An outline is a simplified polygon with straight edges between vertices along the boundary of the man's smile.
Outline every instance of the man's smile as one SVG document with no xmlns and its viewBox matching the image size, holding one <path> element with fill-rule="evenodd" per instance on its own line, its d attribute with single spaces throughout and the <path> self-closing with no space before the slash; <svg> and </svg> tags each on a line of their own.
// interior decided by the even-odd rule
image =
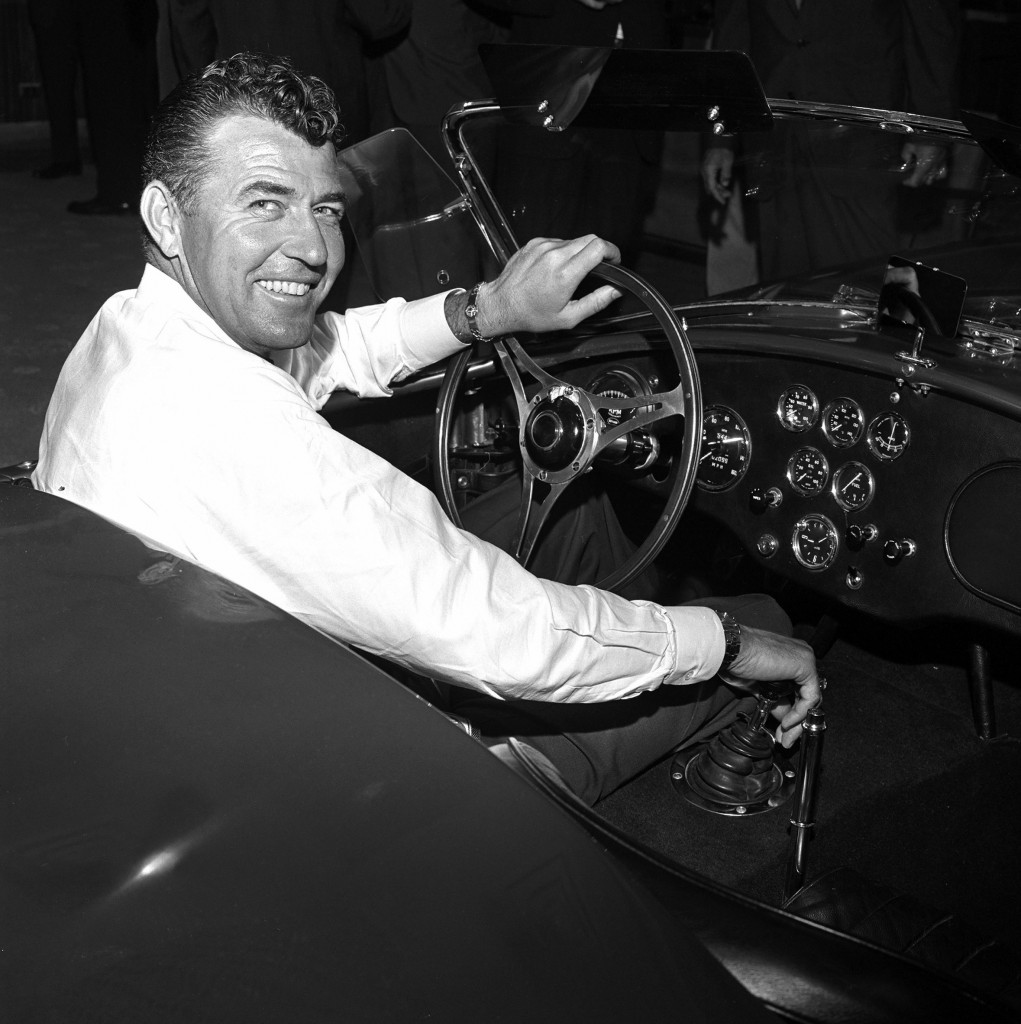
<svg viewBox="0 0 1021 1024">
<path fill-rule="evenodd" d="M 284 294 L 301 297 L 305 295 L 310 291 L 312 287 L 309 283 L 275 279 L 273 280 L 259 280 L 255 283 L 266 291 L 276 294 Z"/>
</svg>

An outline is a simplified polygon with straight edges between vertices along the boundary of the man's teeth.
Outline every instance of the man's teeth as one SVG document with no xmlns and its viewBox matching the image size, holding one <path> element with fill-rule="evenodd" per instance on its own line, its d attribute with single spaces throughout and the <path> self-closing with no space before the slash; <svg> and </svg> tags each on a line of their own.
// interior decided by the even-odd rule
<svg viewBox="0 0 1021 1024">
<path fill-rule="evenodd" d="M 256 283 L 266 290 L 276 293 L 284 293 L 292 295 L 301 296 L 305 295 L 310 290 L 310 286 L 306 283 L 302 283 L 278 280 L 260 280 Z"/>
</svg>

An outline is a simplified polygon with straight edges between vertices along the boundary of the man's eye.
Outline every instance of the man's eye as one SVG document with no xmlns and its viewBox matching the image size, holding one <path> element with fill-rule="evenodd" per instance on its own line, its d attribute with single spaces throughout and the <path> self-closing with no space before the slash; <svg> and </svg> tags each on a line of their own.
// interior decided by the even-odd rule
<svg viewBox="0 0 1021 1024">
<path fill-rule="evenodd" d="M 325 206 L 319 206 L 315 211 L 317 215 L 326 219 L 330 219 L 339 221 L 343 218 L 344 212 L 343 208 L 339 207 Z"/>
<path fill-rule="evenodd" d="M 269 213 L 277 211 L 280 207 L 279 201 L 272 199 L 259 199 L 251 202 L 251 207 L 254 211 Z"/>
</svg>

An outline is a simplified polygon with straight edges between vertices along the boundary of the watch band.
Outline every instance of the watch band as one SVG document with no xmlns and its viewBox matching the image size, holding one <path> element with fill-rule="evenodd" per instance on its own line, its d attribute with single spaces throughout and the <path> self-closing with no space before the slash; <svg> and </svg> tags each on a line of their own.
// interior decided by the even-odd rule
<svg viewBox="0 0 1021 1024">
<path fill-rule="evenodd" d="M 487 340 L 481 333 L 477 324 L 477 318 L 479 313 L 478 300 L 479 290 L 484 282 L 478 282 L 468 291 L 464 314 L 467 322 L 468 328 L 474 341 L 479 342 L 483 342 Z"/>
<path fill-rule="evenodd" d="M 725 643 L 725 649 L 724 656 L 718 671 L 723 671 L 728 669 L 740 653 L 742 641 L 741 627 L 739 622 L 729 612 L 717 613 L 723 628 Z"/>
</svg>

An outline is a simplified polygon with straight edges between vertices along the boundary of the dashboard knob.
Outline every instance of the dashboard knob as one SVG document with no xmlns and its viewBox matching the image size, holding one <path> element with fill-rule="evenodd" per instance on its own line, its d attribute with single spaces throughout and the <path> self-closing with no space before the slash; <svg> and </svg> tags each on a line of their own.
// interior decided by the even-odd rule
<svg viewBox="0 0 1021 1024">
<path fill-rule="evenodd" d="M 749 499 L 751 510 L 755 513 L 761 513 L 771 508 L 779 507 L 783 500 L 782 492 L 775 486 L 767 489 L 755 488 L 751 490 Z"/>
<path fill-rule="evenodd" d="M 916 545 L 913 540 L 906 538 L 888 540 L 884 545 L 883 554 L 885 561 L 890 564 L 897 564 L 904 558 L 915 554 L 916 549 Z"/>
</svg>

